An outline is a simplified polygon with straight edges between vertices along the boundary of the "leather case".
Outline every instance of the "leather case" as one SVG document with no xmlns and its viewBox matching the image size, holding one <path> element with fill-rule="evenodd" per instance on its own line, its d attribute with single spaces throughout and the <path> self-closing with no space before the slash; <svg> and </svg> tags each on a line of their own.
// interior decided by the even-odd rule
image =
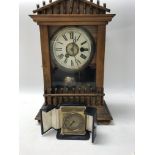
<svg viewBox="0 0 155 155">
<path fill-rule="evenodd" d="M 57 139 L 65 139 L 70 140 L 68 139 L 75 140 L 86 140 L 90 138 L 90 132 L 92 132 L 92 143 L 94 142 L 96 135 L 96 127 L 95 123 L 96 119 L 96 108 L 90 107 L 86 107 L 85 113 L 86 117 L 86 134 L 84 135 L 61 135 L 61 127 L 62 127 L 60 119 L 60 114 L 61 112 L 60 107 L 58 107 L 51 105 L 46 105 L 48 106 L 43 106 L 41 110 L 40 109 L 41 115 L 41 133 L 42 135 L 49 131 L 49 130 L 53 128 L 53 129 L 57 130 Z M 84 104 L 74 103 L 64 103 L 64 104 L 60 106 L 84 106 Z"/>
</svg>

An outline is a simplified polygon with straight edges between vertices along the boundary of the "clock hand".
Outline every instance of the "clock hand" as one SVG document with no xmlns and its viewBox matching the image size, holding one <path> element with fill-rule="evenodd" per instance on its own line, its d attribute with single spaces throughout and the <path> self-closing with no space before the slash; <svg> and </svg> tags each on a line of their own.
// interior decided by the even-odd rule
<svg viewBox="0 0 155 155">
<path fill-rule="evenodd" d="M 75 122 L 74 119 L 70 124 L 69 126 L 71 127 Z"/>
</svg>

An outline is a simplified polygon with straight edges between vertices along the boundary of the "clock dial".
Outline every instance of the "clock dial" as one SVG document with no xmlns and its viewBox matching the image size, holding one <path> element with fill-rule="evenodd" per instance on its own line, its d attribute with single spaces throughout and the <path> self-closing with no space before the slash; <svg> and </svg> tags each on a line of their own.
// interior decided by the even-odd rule
<svg viewBox="0 0 155 155">
<path fill-rule="evenodd" d="M 84 123 L 84 119 L 83 116 L 77 113 L 72 113 L 68 115 L 64 118 L 64 127 L 69 130 L 73 130 L 71 131 L 76 130 L 77 130 L 81 128 L 85 122 Z"/>
<path fill-rule="evenodd" d="M 52 57 L 52 58 L 57 66 L 62 69 L 66 71 L 78 71 L 82 69 L 87 66 L 91 59 L 93 54 L 93 42 L 92 38 L 89 33 L 84 30 L 80 28 L 74 27 L 67 27 L 58 31 L 53 37 L 50 42 L 50 46 Z"/>
</svg>

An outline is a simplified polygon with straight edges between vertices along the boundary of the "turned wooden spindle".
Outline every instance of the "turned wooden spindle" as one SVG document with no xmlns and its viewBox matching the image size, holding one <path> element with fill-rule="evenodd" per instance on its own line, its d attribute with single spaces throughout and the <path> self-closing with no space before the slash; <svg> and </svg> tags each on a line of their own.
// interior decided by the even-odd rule
<svg viewBox="0 0 155 155">
<path fill-rule="evenodd" d="M 83 103 L 83 101 L 84 97 L 82 96 L 80 96 L 80 102 Z M 85 93 L 83 92 L 83 88 L 81 86 L 80 93 L 81 94 Z"/>
<path fill-rule="evenodd" d="M 97 5 L 100 6 L 100 0 L 97 0 Z M 98 15 L 100 13 L 100 9 L 98 9 L 97 11 Z"/>
<path fill-rule="evenodd" d="M 46 97 L 45 98 L 45 103 L 47 104 L 51 104 L 51 98 L 52 97 L 48 96 Z M 51 93 L 50 92 L 50 88 L 48 88 L 45 90 L 45 94 Z"/>
<path fill-rule="evenodd" d="M 93 8 L 90 4 L 90 12 L 89 10 L 90 14 L 93 14 Z M 89 1 L 93 3 L 93 0 Z"/>
<path fill-rule="evenodd" d="M 47 98 L 49 97 L 45 96 L 44 97 L 46 106 L 48 103 L 47 102 Z M 47 88 L 46 90 L 45 88 L 44 94 L 48 94 Z"/>
<path fill-rule="evenodd" d="M 101 100 L 100 105 L 103 105 L 103 96 L 101 96 L 100 99 Z M 100 94 L 101 92 L 104 96 L 103 88 L 100 88 Z"/>
<path fill-rule="evenodd" d="M 90 105 L 93 105 L 93 99 L 94 99 L 91 95 L 90 100 Z M 93 92 L 93 88 L 91 86 L 90 91 L 92 94 Z"/>
<path fill-rule="evenodd" d="M 61 105 L 63 101 L 63 97 L 61 95 L 60 99 L 60 103 Z M 60 88 L 60 93 L 63 93 L 63 88 Z"/>
<path fill-rule="evenodd" d="M 75 0 L 70 0 L 70 11 L 69 11 L 71 15 L 73 13 L 74 1 Z"/>
<path fill-rule="evenodd" d="M 83 100 L 85 104 L 86 103 L 87 105 L 87 96 L 85 96 Z M 87 92 L 87 88 L 84 88 L 83 91 L 84 94 L 88 93 Z"/>
<path fill-rule="evenodd" d="M 53 104 L 56 105 L 57 103 L 57 97 L 53 97 Z M 57 92 L 57 88 L 54 88 L 54 94 L 58 93 Z"/>
<path fill-rule="evenodd" d="M 49 88 L 49 91 L 47 92 L 52 93 L 52 88 Z M 52 96 L 51 95 L 50 100 L 51 104 L 53 104 L 52 100 Z"/>
<path fill-rule="evenodd" d="M 75 96 L 75 102 L 78 102 L 79 101 L 79 97 Z M 79 91 L 77 87 L 76 86 L 75 91 L 76 94 L 80 92 Z"/>
<path fill-rule="evenodd" d="M 81 88 L 79 86 L 78 91 L 79 94 L 81 93 Z M 81 97 L 79 96 L 78 98 L 78 102 L 81 102 Z"/>
<path fill-rule="evenodd" d="M 88 96 L 87 95 L 86 100 L 87 105 L 90 105 L 90 97 Z M 87 94 L 92 93 L 90 91 L 90 87 L 89 89 L 88 87 L 86 92 Z"/>
<path fill-rule="evenodd" d="M 75 88 L 73 86 L 72 91 L 71 93 L 75 94 Z M 72 101 L 75 102 L 75 97 L 72 97 Z"/>
<path fill-rule="evenodd" d="M 77 0 L 77 14 L 80 14 L 80 2 L 81 1 Z"/>
<path fill-rule="evenodd" d="M 64 14 L 66 14 L 66 1 L 63 1 L 62 12 Z"/>
<path fill-rule="evenodd" d="M 83 9 L 83 14 L 86 14 L 86 4 L 84 2 Z"/>
<path fill-rule="evenodd" d="M 99 105 L 100 103 L 100 96 L 97 96 L 96 99 L 96 105 Z M 100 92 L 100 88 L 97 88 L 96 93 L 99 94 Z"/>
<path fill-rule="evenodd" d="M 66 86 L 63 91 L 65 95 L 66 94 L 68 93 L 68 88 Z M 63 97 L 64 102 L 67 102 L 68 101 L 68 97 Z"/>
<path fill-rule="evenodd" d="M 58 14 L 62 13 L 61 12 L 61 4 L 59 2 L 57 9 L 58 10 Z"/>
<path fill-rule="evenodd" d="M 46 2 L 44 1 L 42 3 L 44 7 L 46 4 Z M 43 12 L 45 15 L 47 12 L 46 8 Z"/>
<path fill-rule="evenodd" d="M 94 96 L 93 99 L 93 105 L 96 105 L 97 100 L 97 96 Z M 96 93 L 97 92 L 97 88 L 94 88 L 93 91 L 93 93 Z"/>
</svg>

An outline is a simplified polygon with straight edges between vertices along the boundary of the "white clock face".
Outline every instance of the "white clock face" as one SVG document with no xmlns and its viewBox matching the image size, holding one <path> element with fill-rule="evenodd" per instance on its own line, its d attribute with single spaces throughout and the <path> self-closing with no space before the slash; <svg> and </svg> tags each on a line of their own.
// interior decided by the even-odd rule
<svg viewBox="0 0 155 155">
<path fill-rule="evenodd" d="M 66 71 L 78 71 L 84 68 L 90 61 L 92 57 L 93 51 L 93 42 L 89 34 L 84 30 L 80 28 L 74 27 L 67 27 L 60 30 L 60 31 L 56 33 L 50 42 L 50 47 L 52 55 L 52 58 L 57 65 L 57 66 Z"/>
</svg>

